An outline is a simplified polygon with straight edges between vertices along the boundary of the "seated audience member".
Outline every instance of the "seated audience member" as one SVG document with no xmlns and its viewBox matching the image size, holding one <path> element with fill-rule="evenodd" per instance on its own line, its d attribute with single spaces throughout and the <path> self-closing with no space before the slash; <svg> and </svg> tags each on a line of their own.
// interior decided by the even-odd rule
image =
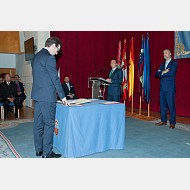
<svg viewBox="0 0 190 190">
<path fill-rule="evenodd" d="M 9 103 L 14 103 L 15 105 L 15 118 L 18 118 L 18 112 L 19 102 L 17 92 L 17 86 L 14 81 L 13 83 L 11 80 L 11 78 L 10 74 L 6 73 L 8 74 L 5 74 L 5 82 L 1 83 L 0 88 L 2 96 L 2 101 L 4 104 L 4 117 L 5 119 L 8 118 L 7 114 L 9 106 Z"/>
<path fill-rule="evenodd" d="M 25 96 L 24 91 L 23 83 L 21 82 L 19 82 L 19 77 L 20 79 L 19 75 L 15 75 L 14 78 L 14 80 L 17 86 L 17 93 L 19 98 L 20 96 L 19 101 L 19 108 L 22 108 L 23 106 L 23 102 L 26 98 L 26 94 Z"/>
<path fill-rule="evenodd" d="M 72 83 L 69 83 L 69 79 L 70 80 L 68 76 L 65 76 L 64 79 L 65 83 L 62 84 L 63 89 L 65 93 L 66 98 L 69 99 L 77 99 L 79 98 L 75 95 L 75 91 L 74 86 Z"/>
<path fill-rule="evenodd" d="M 2 76 L 0 76 L 0 86 L 3 81 L 4 81 Z M 0 103 L 2 103 L 2 99 L 1 90 L 0 91 Z"/>
<path fill-rule="evenodd" d="M 0 76 L 0 85 L 3 81 L 4 82 L 3 76 Z"/>
</svg>

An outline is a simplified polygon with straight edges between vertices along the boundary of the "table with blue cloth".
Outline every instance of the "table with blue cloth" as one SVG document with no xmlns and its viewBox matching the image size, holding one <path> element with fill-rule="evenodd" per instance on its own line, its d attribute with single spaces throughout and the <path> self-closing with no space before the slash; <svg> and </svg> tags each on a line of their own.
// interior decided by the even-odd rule
<svg viewBox="0 0 190 190">
<path fill-rule="evenodd" d="M 71 158 L 80 157 L 98 152 L 102 152 L 111 149 L 124 149 L 125 139 L 125 105 L 121 103 L 117 104 L 104 105 L 103 103 L 108 102 L 103 100 L 98 100 L 87 103 L 82 106 L 67 106 L 57 103 L 56 106 L 55 124 L 53 146 L 57 148 L 61 152 L 65 158 Z"/>
</svg>

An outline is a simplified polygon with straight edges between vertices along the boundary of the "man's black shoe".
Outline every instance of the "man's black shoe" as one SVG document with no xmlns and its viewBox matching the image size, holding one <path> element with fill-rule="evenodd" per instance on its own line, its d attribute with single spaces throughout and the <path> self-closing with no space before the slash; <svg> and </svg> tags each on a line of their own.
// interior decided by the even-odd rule
<svg viewBox="0 0 190 190">
<path fill-rule="evenodd" d="M 42 156 L 42 158 L 57 158 L 61 157 L 61 154 L 55 154 L 52 150 L 52 153 L 51 154 L 46 156 Z"/>
<path fill-rule="evenodd" d="M 16 116 L 15 114 L 15 118 L 18 118 L 17 114 Z"/>
<path fill-rule="evenodd" d="M 36 152 L 36 156 L 42 156 L 43 152 L 43 151 L 39 152 Z"/>
<path fill-rule="evenodd" d="M 8 119 L 8 116 L 6 115 L 5 114 L 4 119 Z"/>
<path fill-rule="evenodd" d="M 7 112 L 10 112 L 14 113 L 14 110 L 11 108 L 9 108 Z"/>
</svg>

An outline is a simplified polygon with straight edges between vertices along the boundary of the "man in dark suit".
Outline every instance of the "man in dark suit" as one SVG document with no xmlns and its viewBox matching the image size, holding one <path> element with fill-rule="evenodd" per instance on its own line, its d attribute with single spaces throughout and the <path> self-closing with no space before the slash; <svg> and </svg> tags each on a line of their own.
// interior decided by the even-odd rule
<svg viewBox="0 0 190 190">
<path fill-rule="evenodd" d="M 26 96 L 24 92 L 24 90 L 23 83 L 21 82 L 19 82 L 19 77 L 20 79 L 19 75 L 15 75 L 14 78 L 14 80 L 17 86 L 17 91 L 18 97 L 20 97 L 19 101 L 20 105 L 19 103 L 19 108 L 22 108 L 23 106 L 23 102 L 26 98 Z"/>
<path fill-rule="evenodd" d="M 176 120 L 175 100 L 175 93 L 176 89 L 175 82 L 175 77 L 177 69 L 178 63 L 174 60 L 171 57 L 171 50 L 167 49 L 166 48 L 163 52 L 163 57 L 164 55 L 165 62 L 161 63 L 160 67 L 159 68 L 155 73 L 155 76 L 160 78 L 160 98 L 161 118 L 161 122 L 155 124 L 158 125 L 167 125 L 167 107 L 169 107 L 170 117 L 170 127 L 168 128 L 175 128 Z"/>
<path fill-rule="evenodd" d="M 57 90 L 59 96 L 63 103 L 65 103 L 67 107 L 70 105 L 65 96 L 58 74 L 56 67 L 56 60 L 54 56 L 58 54 L 62 46 L 61 42 L 57 37 L 52 37 L 47 39 L 45 43 L 45 47 L 36 54 L 33 59 L 31 64 L 33 72 L 33 84 L 31 97 L 34 101 L 34 130 L 33 128 L 34 134 L 34 141 L 36 152 L 36 156 L 42 156 L 42 158 L 57 158 L 61 157 L 61 154 L 56 154 L 52 151 L 53 147 L 53 134 L 55 123 L 55 119 L 56 103 L 57 99 L 56 90 Z"/>
<path fill-rule="evenodd" d="M 64 79 L 65 83 L 62 84 L 63 89 L 65 93 L 65 95 L 67 98 L 68 99 L 78 99 L 78 98 L 75 94 L 75 89 L 73 83 L 69 83 L 69 79 L 70 80 L 68 76 L 65 76 Z"/>
<path fill-rule="evenodd" d="M 112 69 L 112 70 L 109 71 L 109 75 L 107 76 L 110 77 L 105 80 L 109 81 L 112 82 L 112 83 L 108 85 L 107 96 L 107 100 L 109 101 L 113 101 L 120 102 L 121 90 L 121 86 L 120 86 L 122 82 L 123 78 L 123 74 L 122 70 L 117 67 L 118 65 L 116 60 L 114 59 L 112 60 L 111 61 L 110 65 Z"/>
<path fill-rule="evenodd" d="M 15 83 L 11 81 L 11 79 L 10 74 L 5 74 L 5 82 L 1 83 L 0 88 L 1 88 L 0 92 L 1 90 L 2 97 L 2 101 L 4 104 L 4 118 L 6 119 L 8 118 L 7 114 L 9 106 L 9 103 L 14 103 L 15 105 L 15 118 L 18 118 L 18 112 L 19 102 L 17 94 L 17 88 Z"/>
</svg>

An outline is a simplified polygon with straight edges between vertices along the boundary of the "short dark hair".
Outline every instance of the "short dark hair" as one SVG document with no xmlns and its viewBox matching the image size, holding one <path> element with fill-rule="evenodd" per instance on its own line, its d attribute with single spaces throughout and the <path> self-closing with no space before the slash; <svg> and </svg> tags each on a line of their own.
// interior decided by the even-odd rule
<svg viewBox="0 0 190 190">
<path fill-rule="evenodd" d="M 168 52 L 172 54 L 172 51 L 169 49 L 164 49 L 163 52 L 166 50 L 170 51 Z"/>
<path fill-rule="evenodd" d="M 59 44 L 60 45 L 62 49 L 62 44 L 60 40 L 56 37 L 51 37 L 47 39 L 45 43 L 45 47 L 49 47 L 54 44 L 56 45 L 57 48 Z"/>
<path fill-rule="evenodd" d="M 110 61 L 115 60 L 116 62 L 117 65 L 117 60 L 115 59 L 113 59 Z"/>
<path fill-rule="evenodd" d="M 67 76 L 65 76 L 64 79 L 67 77 L 70 78 Z"/>
<path fill-rule="evenodd" d="M 6 75 L 9 75 L 10 77 L 12 76 L 8 73 L 5 73 L 4 77 L 4 79 Z"/>
<path fill-rule="evenodd" d="M 19 75 L 15 74 L 17 75 L 14 75 L 14 77 L 18 76 L 20 79 Z"/>
</svg>

